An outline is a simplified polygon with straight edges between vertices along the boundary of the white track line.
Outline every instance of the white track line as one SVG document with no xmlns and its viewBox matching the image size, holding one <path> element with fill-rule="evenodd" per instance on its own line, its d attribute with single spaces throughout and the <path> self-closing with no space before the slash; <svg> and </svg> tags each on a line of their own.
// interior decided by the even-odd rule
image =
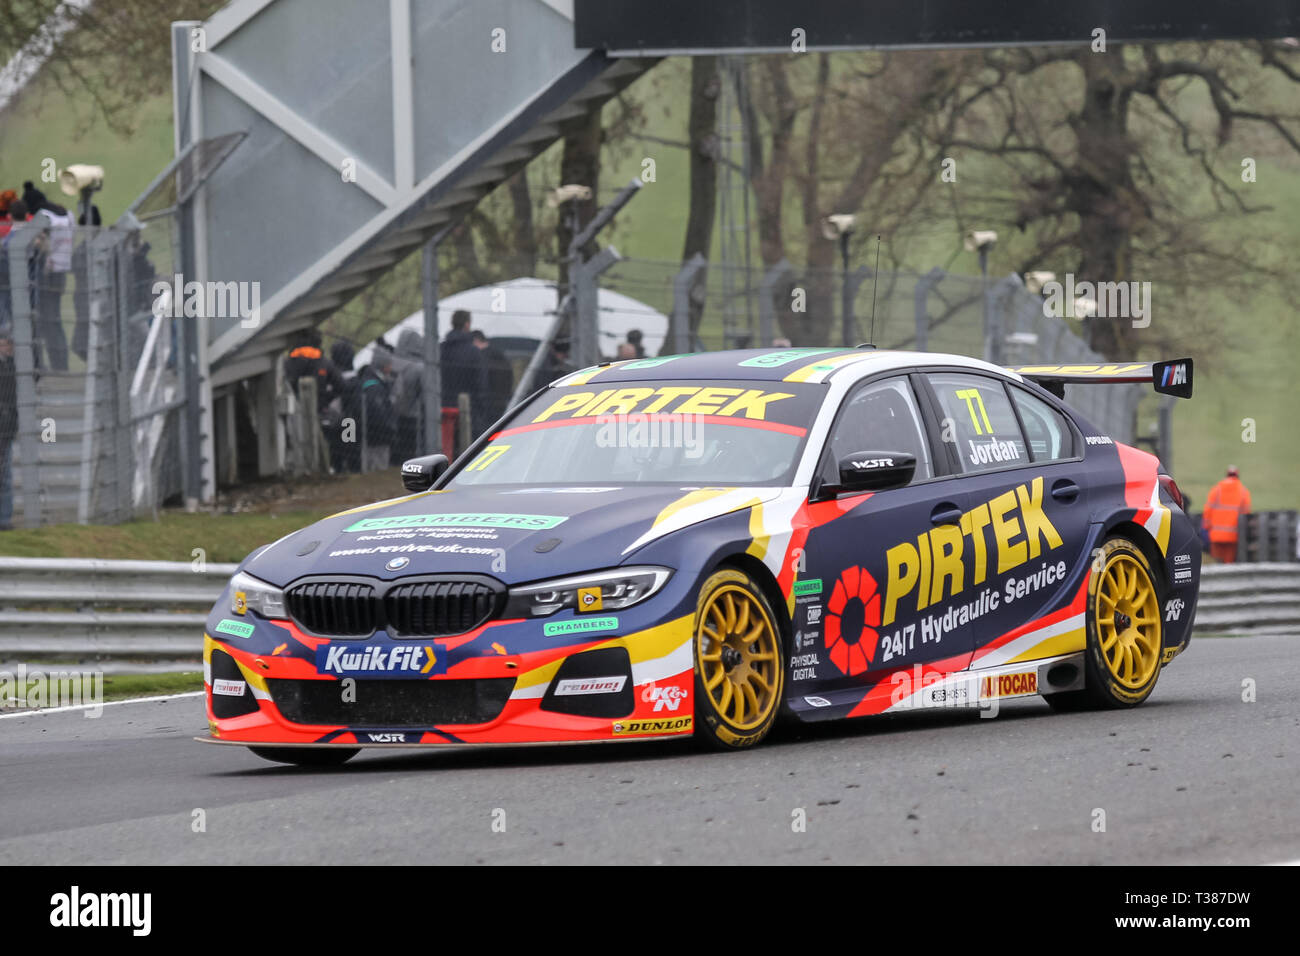
<svg viewBox="0 0 1300 956">
<path fill-rule="evenodd" d="M 73 705 L 41 709 L 8 714 L 0 714 L 0 720 L 34 716 L 48 714 L 86 710 L 125 704 L 166 701 L 186 698 L 203 696 L 204 691 L 196 691 L 169 695 L 164 695 L 105 702 L 94 704 Z"/>
</svg>

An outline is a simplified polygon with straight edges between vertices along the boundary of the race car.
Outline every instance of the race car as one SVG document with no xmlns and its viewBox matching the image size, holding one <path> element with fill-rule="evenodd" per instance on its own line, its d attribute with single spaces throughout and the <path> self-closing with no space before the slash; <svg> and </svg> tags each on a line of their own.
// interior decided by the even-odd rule
<svg viewBox="0 0 1300 956">
<path fill-rule="evenodd" d="M 1104 435 L 1059 399 L 1067 383 L 1148 382 L 1161 392 L 1190 398 L 1192 361 L 1006 369 L 962 356 L 860 348 L 726 351 L 605 363 L 565 376 L 509 412 L 451 465 L 439 454 L 409 461 L 401 468 L 408 495 L 341 512 L 256 551 L 241 564 L 206 622 L 204 667 L 210 742 L 242 745 L 271 760 L 302 764 L 339 764 L 363 748 L 649 740 L 692 736 L 722 748 L 751 748 L 779 721 L 823 721 L 934 707 L 994 707 L 1006 699 L 1041 695 L 1056 710 L 1133 707 L 1148 699 L 1164 666 L 1189 645 L 1202 553 L 1178 487 L 1154 456 Z"/>
</svg>

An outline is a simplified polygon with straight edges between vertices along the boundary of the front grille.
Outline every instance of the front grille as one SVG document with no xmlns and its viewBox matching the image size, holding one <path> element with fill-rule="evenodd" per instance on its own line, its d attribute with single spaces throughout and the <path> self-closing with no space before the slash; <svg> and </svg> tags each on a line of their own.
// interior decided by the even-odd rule
<svg viewBox="0 0 1300 956">
<path fill-rule="evenodd" d="M 358 577 L 310 578 L 286 589 L 287 610 L 299 627 L 313 635 L 366 637 L 385 628 L 396 637 L 445 637 L 461 634 L 479 627 L 498 613 L 506 595 L 504 586 L 489 576 L 431 575 L 388 582 Z"/>
<path fill-rule="evenodd" d="M 485 584 L 474 581 L 426 581 L 393 586 L 384 597 L 384 610 L 388 624 L 397 636 L 443 636 L 459 634 L 473 629 L 488 620 L 495 610 L 497 592 Z"/>
<path fill-rule="evenodd" d="M 294 621 L 303 629 L 316 634 L 333 636 L 370 635 L 380 626 L 380 605 L 373 586 L 362 583 L 342 581 L 320 581 L 301 584 L 288 590 L 286 594 L 287 608 Z"/>
<path fill-rule="evenodd" d="M 447 724 L 480 724 L 494 720 L 502 711 L 514 687 L 514 678 L 491 678 L 472 680 L 405 680 L 357 679 L 354 699 L 350 702 L 345 701 L 338 680 L 314 680 L 267 679 L 268 688 L 274 703 L 284 717 L 292 723 L 356 727 L 413 728 Z"/>
</svg>

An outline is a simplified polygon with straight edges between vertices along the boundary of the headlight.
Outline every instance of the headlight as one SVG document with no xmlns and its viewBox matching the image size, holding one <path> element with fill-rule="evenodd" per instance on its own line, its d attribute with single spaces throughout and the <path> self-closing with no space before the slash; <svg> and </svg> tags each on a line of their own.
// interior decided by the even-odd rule
<svg viewBox="0 0 1300 956">
<path fill-rule="evenodd" d="M 617 610 L 629 607 L 647 598 L 659 590 L 672 574 L 671 569 L 652 566 L 638 566 L 554 579 L 511 589 L 505 613 L 507 617 L 535 618 L 550 615 L 567 608 L 582 612 Z"/>
<path fill-rule="evenodd" d="M 267 618 L 287 618 L 284 592 L 241 571 L 233 576 L 230 583 L 230 610 L 234 613 L 242 615 L 251 610 Z"/>
</svg>

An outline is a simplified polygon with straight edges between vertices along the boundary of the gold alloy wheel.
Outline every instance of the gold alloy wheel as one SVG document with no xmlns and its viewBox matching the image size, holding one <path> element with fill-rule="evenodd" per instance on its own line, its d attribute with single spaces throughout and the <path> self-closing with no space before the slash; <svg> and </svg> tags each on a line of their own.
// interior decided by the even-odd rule
<svg viewBox="0 0 1300 956">
<path fill-rule="evenodd" d="M 1096 595 L 1095 615 L 1101 654 L 1113 679 L 1126 690 L 1140 690 L 1150 681 L 1160 662 L 1162 635 L 1159 604 L 1155 586 L 1148 571 L 1135 556 L 1122 552 L 1113 556 L 1104 569 Z"/>
<path fill-rule="evenodd" d="M 778 704 L 781 660 L 775 624 L 761 602 L 744 586 L 728 583 L 711 592 L 700 615 L 700 631 L 697 642 L 701 677 L 704 689 L 718 715 L 738 731 L 760 728 L 770 717 Z"/>
</svg>

